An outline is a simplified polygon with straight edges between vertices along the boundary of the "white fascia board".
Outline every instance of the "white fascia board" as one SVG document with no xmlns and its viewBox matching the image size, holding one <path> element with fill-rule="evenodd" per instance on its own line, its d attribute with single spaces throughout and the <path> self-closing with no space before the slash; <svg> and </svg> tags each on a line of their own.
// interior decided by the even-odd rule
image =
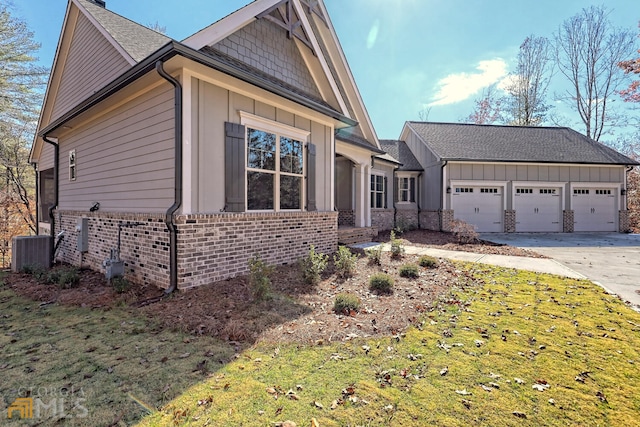
<svg viewBox="0 0 640 427">
<path fill-rule="evenodd" d="M 251 22 L 256 16 L 277 4 L 280 0 L 257 0 L 214 23 L 192 35 L 182 41 L 183 44 L 195 50 L 199 50 L 206 46 L 214 44 L 227 37 Z"/>
<path fill-rule="evenodd" d="M 79 9 L 83 14 L 114 47 L 123 57 L 131 66 L 138 64 L 129 54 L 113 37 L 93 16 L 93 15 L 86 10 L 81 4 L 78 0 L 71 0 Z"/>
<path fill-rule="evenodd" d="M 349 111 L 343 98 L 338 88 L 334 77 L 331 72 L 326 59 L 321 50 L 315 34 L 299 1 L 300 0 L 291 0 L 297 14 L 302 22 L 304 27 L 323 70 L 328 80 L 334 94 L 339 104 L 343 114 L 349 118 Z"/>
</svg>

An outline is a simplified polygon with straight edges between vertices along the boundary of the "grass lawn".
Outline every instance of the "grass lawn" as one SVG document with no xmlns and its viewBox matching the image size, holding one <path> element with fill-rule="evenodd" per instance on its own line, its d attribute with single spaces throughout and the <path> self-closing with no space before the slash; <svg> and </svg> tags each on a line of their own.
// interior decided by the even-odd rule
<svg viewBox="0 0 640 427">
<path fill-rule="evenodd" d="M 299 426 L 409 426 L 530 425 L 633 426 L 640 420 L 640 315 L 589 282 L 474 264 L 458 264 L 462 277 L 467 273 L 482 280 L 484 285 L 467 285 L 441 299 L 425 316 L 421 326 L 396 336 L 323 345 L 259 344 L 233 358 L 233 348 L 216 340 L 168 331 L 124 309 L 94 310 L 41 304 L 17 297 L 13 292 L 0 286 L 0 370 L 2 377 L 0 392 L 4 401 L 1 425 L 135 425 L 284 426 L 289 419 Z M 75 418 L 56 420 L 49 407 L 46 419 L 6 420 L 6 408 L 18 397 L 26 397 L 28 393 L 46 403 L 64 398 L 64 411 Z"/>
<path fill-rule="evenodd" d="M 299 426 L 428 426 L 510 425 L 553 426 L 637 426 L 640 419 L 640 315 L 592 283 L 526 272 L 468 264 L 459 266 L 485 281 L 484 287 L 471 286 L 445 298 L 425 317 L 422 327 L 396 337 L 323 346 L 259 345 L 147 418 L 140 425 L 273 426 L 292 421 Z"/>
</svg>

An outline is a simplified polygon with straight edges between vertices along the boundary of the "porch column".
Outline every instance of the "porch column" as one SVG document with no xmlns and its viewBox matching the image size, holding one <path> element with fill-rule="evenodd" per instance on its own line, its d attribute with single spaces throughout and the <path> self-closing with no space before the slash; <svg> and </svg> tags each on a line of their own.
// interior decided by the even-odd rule
<svg viewBox="0 0 640 427">
<path fill-rule="evenodd" d="M 369 180 L 370 167 L 368 164 L 360 163 L 355 165 L 355 204 L 354 211 L 355 227 L 369 227 L 371 222 L 369 205 L 370 201 Z"/>
</svg>

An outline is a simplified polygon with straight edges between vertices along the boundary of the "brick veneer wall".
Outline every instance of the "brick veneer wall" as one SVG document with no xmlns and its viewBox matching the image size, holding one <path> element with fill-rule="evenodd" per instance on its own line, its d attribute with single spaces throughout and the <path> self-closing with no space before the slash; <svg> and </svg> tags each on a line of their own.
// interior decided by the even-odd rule
<svg viewBox="0 0 640 427">
<path fill-rule="evenodd" d="M 248 272 L 247 260 L 257 253 L 267 264 L 285 264 L 294 262 L 306 254 L 312 243 L 318 252 L 331 253 L 337 249 L 337 212 L 288 212 L 284 213 L 255 213 L 235 214 L 227 213 L 178 216 L 176 222 L 178 229 L 178 288 L 186 288 L 211 283 Z M 122 229 L 120 258 L 125 262 L 125 277 L 135 283 L 150 284 L 165 288 L 169 285 L 169 234 L 164 222 L 164 214 L 133 214 L 95 213 L 63 211 L 56 213 L 56 234 L 64 229 L 65 233 L 57 259 L 76 266 L 81 266 L 104 272 L 103 261 L 109 257 L 111 248 L 116 248 L 119 222 L 139 222 L 143 225 Z M 89 251 L 82 255 L 77 249 L 76 221 L 83 216 L 88 218 L 89 242 Z"/>
<path fill-rule="evenodd" d="M 618 231 L 622 233 L 627 232 L 629 232 L 631 227 L 630 224 L 630 217 L 629 213 L 631 213 L 627 210 L 620 210 L 619 213 L 619 229 Z"/>
<path fill-rule="evenodd" d="M 341 226 L 355 226 L 355 212 L 352 210 L 339 210 L 338 213 L 338 224 Z"/>
<path fill-rule="evenodd" d="M 380 209 L 371 209 L 371 225 L 379 230 L 390 230 L 394 228 L 394 213 L 393 209 L 388 209 L 384 210 Z"/>
<path fill-rule="evenodd" d="M 567 233 L 571 233 L 574 232 L 574 211 L 572 210 L 564 210 L 563 213 L 563 232 Z"/>
<path fill-rule="evenodd" d="M 278 213 L 240 213 L 202 214 L 181 216 L 175 221 L 178 225 L 178 256 L 179 260 L 178 279 L 178 288 L 186 288 L 210 283 L 249 272 L 247 261 L 257 253 L 268 265 L 293 263 L 308 253 L 310 245 L 314 245 L 318 252 L 331 253 L 337 251 L 337 212 L 280 212 Z"/>
<path fill-rule="evenodd" d="M 395 223 L 396 227 L 402 228 L 403 230 L 416 229 L 418 228 L 418 212 L 417 208 L 415 209 L 397 209 L 396 214 L 396 219 Z"/>
<path fill-rule="evenodd" d="M 103 261 L 110 257 L 110 250 L 117 247 L 118 226 L 119 222 L 143 224 L 135 227 L 123 227 L 121 231 L 121 241 L 120 258 L 125 264 L 125 275 L 127 279 L 140 284 L 154 284 L 161 287 L 167 287 L 169 282 L 169 235 L 164 220 L 164 214 L 121 214 L 115 213 L 60 211 L 55 214 L 56 222 L 56 235 L 63 229 L 65 234 L 61 244 L 57 259 L 75 266 L 87 267 L 97 271 L 104 272 Z M 76 230 L 77 220 L 82 217 L 88 217 L 89 245 L 87 253 L 81 254 L 77 249 L 77 240 L 78 234 Z"/>
<path fill-rule="evenodd" d="M 454 211 L 452 210 L 442 210 L 441 213 L 442 217 L 442 221 L 441 225 L 442 231 L 444 231 L 451 232 L 452 230 L 451 224 L 454 219 Z"/>
<path fill-rule="evenodd" d="M 424 210 L 419 212 L 420 218 L 420 225 L 422 229 L 437 231 L 441 230 L 440 229 L 440 211 L 430 210 Z"/>
<path fill-rule="evenodd" d="M 505 210 L 504 213 L 504 232 L 511 233 L 515 232 L 516 230 L 516 211 L 514 210 Z"/>
</svg>

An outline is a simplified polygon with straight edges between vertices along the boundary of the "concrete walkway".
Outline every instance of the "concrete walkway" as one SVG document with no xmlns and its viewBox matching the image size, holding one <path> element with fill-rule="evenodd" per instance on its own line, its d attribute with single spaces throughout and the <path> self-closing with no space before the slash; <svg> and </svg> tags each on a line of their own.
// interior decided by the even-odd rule
<svg viewBox="0 0 640 427">
<path fill-rule="evenodd" d="M 585 279 L 587 277 L 575 271 L 552 259 L 546 259 L 503 255 L 483 254 L 461 251 L 441 250 L 441 249 L 410 246 L 404 246 L 407 254 L 427 255 L 439 258 L 443 258 L 461 261 L 481 263 L 541 273 L 553 274 L 576 279 Z M 369 248 L 379 245 L 375 243 L 367 243 L 369 244 L 352 245 L 352 247 L 365 248 Z M 390 251 L 390 244 L 383 244 L 383 250 Z"/>
</svg>

